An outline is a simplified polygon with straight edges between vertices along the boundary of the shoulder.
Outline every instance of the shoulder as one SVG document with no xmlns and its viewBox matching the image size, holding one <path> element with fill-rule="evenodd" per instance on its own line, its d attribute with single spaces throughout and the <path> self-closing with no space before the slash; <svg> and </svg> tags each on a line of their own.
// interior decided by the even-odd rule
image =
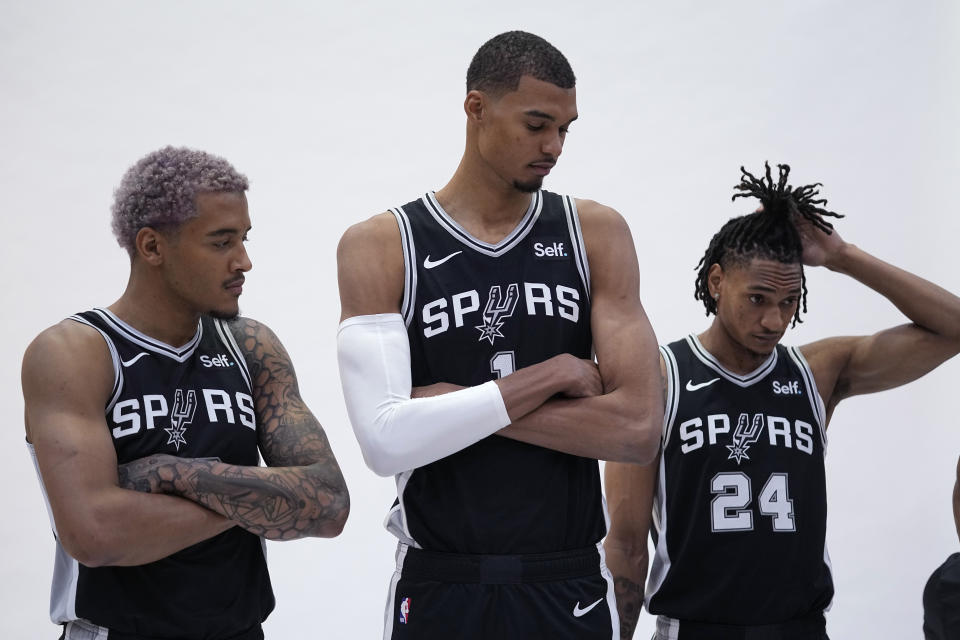
<svg viewBox="0 0 960 640">
<path fill-rule="evenodd" d="M 23 393 L 28 414 L 42 406 L 81 405 L 102 409 L 113 387 L 116 373 L 110 352 L 102 336 L 92 327 L 70 320 L 65 320 L 41 332 L 27 347 L 22 364 L 21 377 Z"/>
<path fill-rule="evenodd" d="M 619 284 L 615 289 L 633 290 L 638 287 L 639 270 L 633 238 L 629 226 L 621 214 L 614 209 L 591 200 L 576 199 L 578 216 L 591 273 L 591 287 L 596 291 L 597 285 L 611 279 Z"/>
<path fill-rule="evenodd" d="M 388 211 L 373 216 L 363 221 L 350 226 L 341 237 L 338 247 L 338 261 L 351 253 L 375 250 L 381 250 L 385 247 L 398 244 L 400 239 L 400 231 L 394 215 Z"/>
<path fill-rule="evenodd" d="M 604 205 L 592 200 L 576 198 L 575 200 L 577 211 L 581 224 L 585 229 L 588 224 L 591 228 L 595 227 L 605 229 L 623 230 L 628 228 L 626 221 L 620 213 L 611 207 Z"/>
<path fill-rule="evenodd" d="M 39 366 L 58 363 L 62 361 L 84 361 L 97 360 L 98 356 L 106 362 L 110 363 L 109 352 L 104 339 L 98 331 L 91 326 L 71 320 L 66 319 L 41 332 L 28 346 L 24 355 L 24 366 Z"/>
<path fill-rule="evenodd" d="M 250 317 L 238 316 L 225 322 L 242 351 L 249 360 L 251 354 L 261 353 L 263 344 L 273 344 L 280 345 L 279 337 L 265 324 Z"/>
<path fill-rule="evenodd" d="M 403 246 L 398 224 L 392 213 L 384 212 L 348 228 L 341 238 L 337 251 L 339 293 L 341 301 L 341 319 L 358 315 L 397 312 L 400 307 L 404 284 L 404 263 Z"/>
</svg>

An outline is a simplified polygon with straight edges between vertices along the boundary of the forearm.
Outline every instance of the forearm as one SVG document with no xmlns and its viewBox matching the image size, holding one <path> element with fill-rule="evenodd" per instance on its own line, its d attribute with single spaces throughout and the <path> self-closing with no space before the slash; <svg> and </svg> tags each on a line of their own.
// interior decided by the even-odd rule
<svg viewBox="0 0 960 640">
<path fill-rule="evenodd" d="M 914 323 L 936 334 L 952 340 L 960 340 L 960 298 L 931 282 L 879 259 L 847 242 L 826 264 L 829 269 L 852 277 L 887 298 Z"/>
<path fill-rule="evenodd" d="M 588 387 L 591 376 L 596 379 L 592 393 L 599 392 L 598 376 L 573 356 L 562 355 L 543 363 L 522 369 L 499 380 L 433 397 L 412 398 L 409 341 L 399 313 L 349 318 L 341 324 L 338 334 L 338 352 L 342 386 L 348 413 L 367 465 L 380 475 L 390 475 L 425 465 L 456 452 L 492 434 L 535 408 L 560 391 L 576 393 L 577 385 Z"/>
<path fill-rule="evenodd" d="M 502 436 L 575 455 L 603 460 L 648 464 L 657 454 L 662 423 L 662 408 L 658 402 L 649 402 L 644 407 L 642 399 L 622 389 L 598 396 L 572 399 L 561 398 L 550 400 L 534 411 L 498 432 Z"/>
<path fill-rule="evenodd" d="M 60 540 L 66 551 L 81 563 L 88 566 L 135 566 L 157 561 L 185 548 L 215 536 L 231 528 L 234 524 L 222 516 L 200 505 L 182 498 L 164 495 L 151 495 L 114 487 L 99 492 L 89 498 L 82 513 L 54 515 Z"/>
<path fill-rule="evenodd" d="M 604 545 L 607 565 L 611 572 L 614 582 L 616 602 L 620 623 L 620 640 L 628 640 L 633 637 L 643 605 L 644 595 L 644 584 L 646 579 L 648 559 L 645 548 L 640 554 L 618 545 L 608 538 Z"/>
<path fill-rule="evenodd" d="M 140 491 L 163 493 L 188 499 L 221 515 L 252 533 L 276 540 L 287 540 L 310 536 L 331 537 L 338 535 L 343 528 L 349 508 L 349 496 L 338 468 L 333 469 L 323 463 L 297 467 L 256 467 L 231 465 L 212 460 L 178 458 L 170 456 L 153 456 L 122 466 L 121 482 Z"/>
</svg>

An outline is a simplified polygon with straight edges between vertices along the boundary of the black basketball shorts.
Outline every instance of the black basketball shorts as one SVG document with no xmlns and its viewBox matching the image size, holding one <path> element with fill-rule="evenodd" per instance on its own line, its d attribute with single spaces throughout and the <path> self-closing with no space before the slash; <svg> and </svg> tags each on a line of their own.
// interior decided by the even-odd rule
<svg viewBox="0 0 960 640">
<path fill-rule="evenodd" d="M 392 580 L 385 613 L 385 640 L 431 639 L 522 640 L 546 639 L 557 640 L 617 640 L 619 629 L 612 579 L 605 565 L 600 545 L 572 552 L 524 555 L 466 555 L 430 552 L 413 548 L 401 543 L 397 552 L 397 568 Z"/>
</svg>

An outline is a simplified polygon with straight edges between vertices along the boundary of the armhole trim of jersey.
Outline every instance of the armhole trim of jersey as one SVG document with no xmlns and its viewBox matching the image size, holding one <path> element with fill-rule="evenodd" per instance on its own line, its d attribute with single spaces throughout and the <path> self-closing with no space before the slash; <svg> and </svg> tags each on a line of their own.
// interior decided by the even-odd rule
<svg viewBox="0 0 960 640">
<path fill-rule="evenodd" d="M 672 351 L 667 345 L 660 346 L 660 351 L 664 361 L 667 374 L 666 379 L 667 390 L 666 395 L 662 442 L 662 449 L 664 452 L 668 442 L 672 431 L 673 424 L 677 414 L 679 399 L 679 378 L 678 367 L 675 356 Z"/>
<path fill-rule="evenodd" d="M 229 326 L 225 320 L 219 319 L 213 319 L 216 329 L 221 341 L 230 352 L 240 368 L 242 376 L 252 395 L 253 391 L 252 381 L 245 358 L 236 341 Z"/>
<path fill-rule="evenodd" d="M 817 420 L 820 430 L 824 450 L 826 450 L 827 442 L 825 411 L 825 407 L 821 396 L 818 389 L 811 369 L 798 347 L 787 347 L 787 350 L 794 362 L 798 367 L 804 380 L 813 413 Z"/>
<path fill-rule="evenodd" d="M 590 293 L 590 273 L 585 244 L 583 240 L 581 228 L 578 213 L 574 199 L 569 196 L 563 196 L 562 199 L 567 219 L 568 228 L 576 264 L 578 270 L 589 299 Z"/>
<path fill-rule="evenodd" d="M 409 219 L 402 207 L 389 209 L 396 219 L 400 231 L 404 264 L 404 288 L 400 312 L 406 326 L 409 327 L 413 317 L 417 283 L 416 250 Z"/>
<path fill-rule="evenodd" d="M 111 357 L 114 373 L 114 382 L 112 390 L 105 408 L 105 412 L 110 412 L 118 399 L 124 384 L 123 372 L 119 355 L 115 345 L 109 335 L 103 330 L 80 315 L 71 315 L 69 319 L 88 326 L 97 331 L 105 341 Z"/>
</svg>

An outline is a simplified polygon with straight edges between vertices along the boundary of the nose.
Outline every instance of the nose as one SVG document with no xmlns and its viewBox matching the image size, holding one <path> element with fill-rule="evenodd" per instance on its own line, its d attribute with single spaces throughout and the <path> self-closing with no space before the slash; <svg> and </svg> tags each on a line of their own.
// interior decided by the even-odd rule
<svg viewBox="0 0 960 640">
<path fill-rule="evenodd" d="M 761 317 L 761 325 L 764 330 L 771 332 L 780 332 L 784 323 L 780 310 L 775 306 L 771 306 L 766 309 Z"/>
<path fill-rule="evenodd" d="M 239 243 L 237 252 L 234 258 L 233 263 L 231 266 L 233 271 L 247 272 L 252 269 L 252 263 L 247 252 L 246 247 L 243 243 Z"/>
<path fill-rule="evenodd" d="M 549 135 L 542 146 L 542 152 L 547 155 L 549 155 L 555 159 L 561 154 L 564 140 L 564 135 L 558 131 Z"/>
</svg>

